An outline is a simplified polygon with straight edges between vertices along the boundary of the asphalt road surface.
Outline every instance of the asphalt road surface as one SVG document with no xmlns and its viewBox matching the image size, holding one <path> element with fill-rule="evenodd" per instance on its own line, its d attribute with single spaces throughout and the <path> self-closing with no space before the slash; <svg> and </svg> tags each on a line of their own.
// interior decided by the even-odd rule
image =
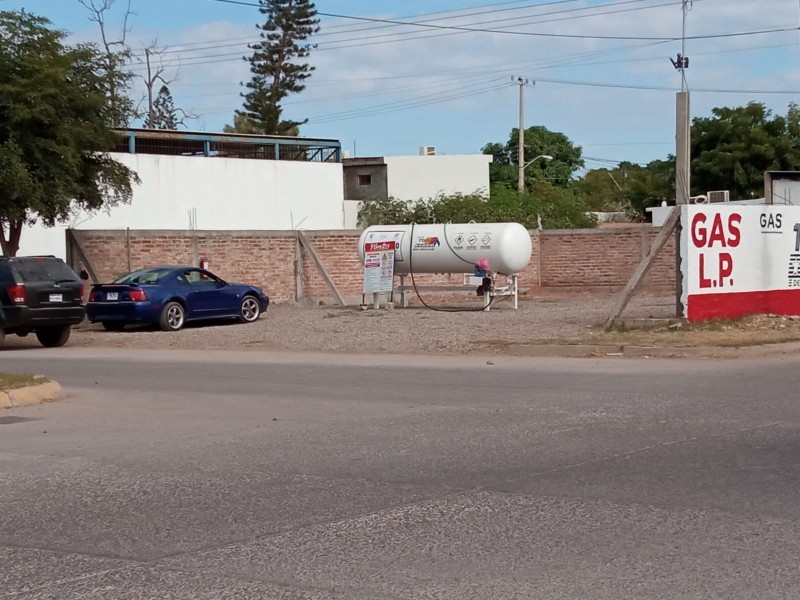
<svg viewBox="0 0 800 600">
<path fill-rule="evenodd" d="M 42 373 L 58 380 L 70 395 L 65 401 L 0 412 L 0 599 L 325 599 L 592 599 L 795 599 L 800 597 L 800 358 L 786 357 L 741 361 L 688 361 L 326 356 L 68 348 L 0 352 L 0 370 Z"/>
</svg>

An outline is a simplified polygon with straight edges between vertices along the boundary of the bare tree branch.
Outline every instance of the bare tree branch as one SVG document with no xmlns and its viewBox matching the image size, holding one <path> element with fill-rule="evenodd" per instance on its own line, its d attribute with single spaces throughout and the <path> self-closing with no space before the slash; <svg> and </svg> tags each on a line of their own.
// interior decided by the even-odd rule
<svg viewBox="0 0 800 600">
<path fill-rule="evenodd" d="M 131 31 L 129 24 L 130 17 L 134 14 L 131 9 L 131 0 L 127 0 L 123 15 L 122 26 L 119 39 L 109 42 L 106 25 L 106 15 L 113 7 L 118 0 L 79 0 L 77 1 L 90 12 L 89 20 L 98 24 L 100 31 L 104 49 L 108 52 L 112 47 L 117 46 L 126 47 L 127 34 Z"/>
<path fill-rule="evenodd" d="M 107 92 L 110 102 L 113 119 L 112 126 L 124 126 L 129 120 L 137 115 L 132 103 L 125 93 L 133 76 L 130 72 L 125 70 L 125 66 L 130 62 L 132 54 L 130 49 L 127 45 L 127 36 L 131 30 L 129 23 L 131 16 L 135 14 L 131 9 L 131 0 L 125 0 L 122 16 L 122 26 L 117 38 L 112 40 L 108 30 L 107 16 L 118 0 L 78 0 L 79 4 L 89 11 L 89 21 L 97 23 L 100 31 L 105 63 L 104 67 Z"/>
<path fill-rule="evenodd" d="M 144 61 L 139 60 L 146 66 L 147 74 L 142 77 L 146 89 L 148 110 L 147 111 L 148 118 L 146 124 L 146 128 L 156 128 L 156 117 L 154 109 L 154 99 L 156 87 L 159 83 L 167 87 L 179 79 L 180 69 L 180 63 L 173 75 L 168 77 L 166 74 L 167 70 L 163 63 L 163 55 L 167 50 L 168 46 L 160 46 L 155 38 L 144 50 Z M 200 118 L 190 111 L 180 108 L 175 109 L 176 124 L 186 126 L 185 121 Z M 177 118 L 180 112 L 181 117 Z"/>
<path fill-rule="evenodd" d="M 198 114 L 186 110 L 182 108 L 175 108 L 176 116 L 179 112 L 182 115 L 177 121 L 178 124 L 188 128 L 185 121 L 192 120 L 196 120 L 200 118 Z"/>
</svg>

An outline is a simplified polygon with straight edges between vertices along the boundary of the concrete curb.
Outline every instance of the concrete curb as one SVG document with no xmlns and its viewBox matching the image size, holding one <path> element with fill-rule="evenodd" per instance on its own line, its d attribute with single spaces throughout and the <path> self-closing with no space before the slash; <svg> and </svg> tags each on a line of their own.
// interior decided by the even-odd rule
<svg viewBox="0 0 800 600">
<path fill-rule="evenodd" d="M 509 356 L 528 357 L 563 357 L 586 358 L 609 357 L 640 358 L 736 358 L 759 357 L 793 353 L 800 353 L 800 342 L 787 342 L 785 343 L 735 347 L 667 347 L 604 345 L 561 344 L 512 344 L 504 348 L 501 353 Z"/>
<path fill-rule="evenodd" d="M 56 382 L 51 381 L 43 384 L 4 391 L 0 391 L 0 408 L 14 408 L 60 400 L 64 398 L 64 393 L 60 385 Z"/>
<path fill-rule="evenodd" d="M 577 358 L 588 357 L 615 356 L 623 356 L 623 346 L 619 345 L 595 345 L 573 344 L 511 344 L 503 349 L 503 354 L 522 357 L 573 357 Z"/>
</svg>

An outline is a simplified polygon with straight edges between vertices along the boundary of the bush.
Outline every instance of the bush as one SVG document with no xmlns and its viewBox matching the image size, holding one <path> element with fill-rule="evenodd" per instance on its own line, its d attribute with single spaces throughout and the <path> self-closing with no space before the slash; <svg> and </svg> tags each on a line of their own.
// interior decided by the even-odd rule
<svg viewBox="0 0 800 600">
<path fill-rule="evenodd" d="M 442 195 L 416 201 L 404 201 L 391 198 L 376 199 L 364 202 L 358 213 L 359 224 L 364 227 L 375 225 L 422 223 L 509 222 L 517 222 L 529 229 L 537 229 L 541 220 L 541 227 L 545 229 L 590 228 L 596 225 L 596 219 L 588 213 L 584 202 L 575 190 L 553 186 L 545 183 L 535 185 L 533 192 L 520 195 L 514 190 L 504 186 L 493 187 L 490 198 L 478 193 Z"/>
</svg>

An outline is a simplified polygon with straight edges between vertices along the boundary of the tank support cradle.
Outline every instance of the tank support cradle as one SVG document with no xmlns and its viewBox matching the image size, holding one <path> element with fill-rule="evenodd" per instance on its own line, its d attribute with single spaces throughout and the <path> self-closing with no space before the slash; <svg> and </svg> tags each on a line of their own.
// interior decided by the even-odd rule
<svg viewBox="0 0 800 600">
<path fill-rule="evenodd" d="M 463 274 L 463 286 L 469 286 L 471 289 L 477 287 L 483 287 L 484 306 L 484 311 L 488 312 L 491 308 L 492 298 L 501 297 L 513 297 L 513 309 L 518 309 L 519 304 L 518 299 L 519 297 L 518 274 L 513 274 L 506 277 L 506 285 L 499 287 L 496 285 L 497 273 L 492 273 L 491 276 L 486 278 L 491 280 L 491 285 L 487 288 L 483 286 L 485 277 L 480 277 L 469 274 Z M 405 281 L 406 275 L 400 273 L 400 284 L 399 289 L 400 293 L 401 305 L 404 309 L 409 307 L 409 294 L 414 289 L 406 286 Z M 444 286 L 424 286 L 424 288 L 433 291 L 464 291 L 462 287 Z"/>
</svg>

